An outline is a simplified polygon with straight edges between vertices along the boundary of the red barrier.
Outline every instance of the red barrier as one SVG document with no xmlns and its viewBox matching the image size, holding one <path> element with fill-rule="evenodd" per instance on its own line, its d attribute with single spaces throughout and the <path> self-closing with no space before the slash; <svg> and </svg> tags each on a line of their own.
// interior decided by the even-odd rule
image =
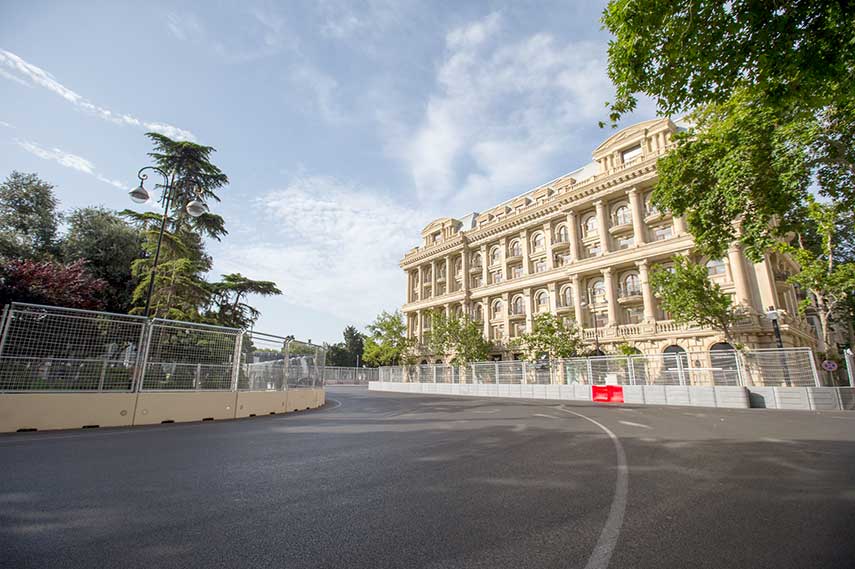
<svg viewBox="0 0 855 569">
<path fill-rule="evenodd" d="M 606 403 L 624 403 L 624 398 L 622 386 L 608 385 L 601 385 L 603 386 L 594 385 L 592 388 L 592 401 Z"/>
</svg>

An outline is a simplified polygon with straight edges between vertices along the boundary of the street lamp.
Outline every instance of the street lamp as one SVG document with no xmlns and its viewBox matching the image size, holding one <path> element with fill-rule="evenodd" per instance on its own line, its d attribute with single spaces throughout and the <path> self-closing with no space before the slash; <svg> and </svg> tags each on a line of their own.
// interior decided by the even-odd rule
<svg viewBox="0 0 855 569">
<path fill-rule="evenodd" d="M 158 237 L 154 260 L 150 275 L 145 307 L 144 316 L 149 317 L 150 306 L 163 236 L 168 218 L 170 202 L 175 200 L 174 189 L 175 172 L 172 173 L 172 183 L 170 183 L 170 176 L 160 168 L 152 166 L 145 166 L 138 171 L 138 177 L 140 181 L 140 185 L 129 192 L 130 199 L 136 203 L 145 203 L 150 199 L 150 195 L 144 184 L 148 177 L 144 172 L 148 169 L 158 173 L 164 178 L 161 187 L 164 191 L 162 201 L 164 211 Z M 208 211 L 206 204 L 198 199 L 192 199 L 185 207 L 186 212 L 192 217 L 197 218 Z"/>
<path fill-rule="evenodd" d="M 769 306 L 767 311 L 766 316 L 771 322 L 776 340 L 777 349 L 782 350 L 784 346 L 783 345 L 779 321 L 779 313 L 773 306 Z M 787 386 L 791 386 L 791 382 L 788 363 L 785 353 L 779 351 L 779 356 L 781 359 L 785 377 L 785 383 Z"/>
</svg>

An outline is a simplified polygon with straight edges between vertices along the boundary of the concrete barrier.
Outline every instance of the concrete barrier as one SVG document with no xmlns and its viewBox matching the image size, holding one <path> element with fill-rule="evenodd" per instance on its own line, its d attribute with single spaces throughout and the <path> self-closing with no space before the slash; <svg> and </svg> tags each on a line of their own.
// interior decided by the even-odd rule
<svg viewBox="0 0 855 569">
<path fill-rule="evenodd" d="M 136 393 L 17 393 L 15 394 L 0 394 L 0 432 L 14 432 L 20 430 L 43 430 L 77 428 L 96 426 L 105 427 L 132 426 L 136 401 Z"/>
<path fill-rule="evenodd" d="M 85 427 L 109 427 L 230 419 L 316 408 L 325 405 L 325 393 L 323 389 L 295 389 L 282 392 L 205 391 L 120 393 L 0 393 L 0 433 L 27 430 L 79 429 Z"/>
</svg>

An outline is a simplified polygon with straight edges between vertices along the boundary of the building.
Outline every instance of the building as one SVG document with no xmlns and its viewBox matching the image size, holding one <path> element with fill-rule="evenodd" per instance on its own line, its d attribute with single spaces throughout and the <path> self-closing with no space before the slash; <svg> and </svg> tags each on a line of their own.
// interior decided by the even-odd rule
<svg viewBox="0 0 855 569">
<path fill-rule="evenodd" d="M 678 126 L 668 118 L 646 121 L 613 134 L 594 151 L 592 163 L 485 211 L 460 218 L 438 218 L 422 230 L 422 244 L 407 252 L 400 264 L 407 274 L 407 301 L 403 308 L 410 337 L 418 339 L 423 361 L 433 361 L 422 342 L 430 330 L 429 310 L 439 309 L 458 314 L 466 313 L 483 324 L 483 334 L 495 344 L 494 359 L 516 359 L 511 341 L 532 327 L 535 314 L 551 312 L 579 322 L 584 339 L 592 344 L 597 340 L 604 353 L 614 352 L 618 344 L 627 343 L 647 354 L 727 349 L 723 336 L 711 329 L 674 323 L 659 307 L 648 282 L 653 265 L 668 262 L 674 255 L 692 253 L 693 241 L 682 218 L 654 208 L 649 199 L 657 175 L 656 160 L 669 149 Z M 760 263 L 749 262 L 735 243 L 724 259 L 703 259 L 711 277 L 733 296 L 735 302 L 747 308 L 747 314 L 734 331 L 738 341 L 750 348 L 775 347 L 772 323 L 764 316 L 769 306 L 777 308 L 784 346 L 816 346 L 815 331 L 797 312 L 799 294 L 785 279 L 799 268 L 789 257 L 772 252 Z"/>
</svg>

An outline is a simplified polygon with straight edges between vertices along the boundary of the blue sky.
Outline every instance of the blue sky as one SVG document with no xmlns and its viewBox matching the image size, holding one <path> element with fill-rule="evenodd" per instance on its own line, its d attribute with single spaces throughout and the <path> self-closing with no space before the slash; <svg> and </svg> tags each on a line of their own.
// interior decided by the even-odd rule
<svg viewBox="0 0 855 569">
<path fill-rule="evenodd" d="M 37 173 L 55 185 L 63 210 L 99 203 L 118 210 L 133 206 L 126 196 L 150 148 L 143 134 L 150 129 L 216 147 L 215 161 L 232 180 L 212 209 L 225 217 L 229 235 L 220 243 L 208 243 L 215 261 L 212 279 L 228 271 L 276 281 L 286 294 L 253 302 L 264 312 L 257 329 L 317 341 L 338 341 L 345 324 L 366 325 L 382 309 L 398 309 L 404 300 L 405 278 L 397 264 L 405 251 L 419 243 L 421 228 L 436 217 L 480 211 L 589 162 L 592 150 L 610 133 L 597 127 L 612 92 L 605 70 L 608 37 L 598 22 L 603 5 L 596 2 L 341 2 L 324 0 L 316 2 L 5 2 L 0 7 L 0 177 L 14 169 Z M 645 104 L 626 124 L 653 117 L 652 106 Z"/>
</svg>

